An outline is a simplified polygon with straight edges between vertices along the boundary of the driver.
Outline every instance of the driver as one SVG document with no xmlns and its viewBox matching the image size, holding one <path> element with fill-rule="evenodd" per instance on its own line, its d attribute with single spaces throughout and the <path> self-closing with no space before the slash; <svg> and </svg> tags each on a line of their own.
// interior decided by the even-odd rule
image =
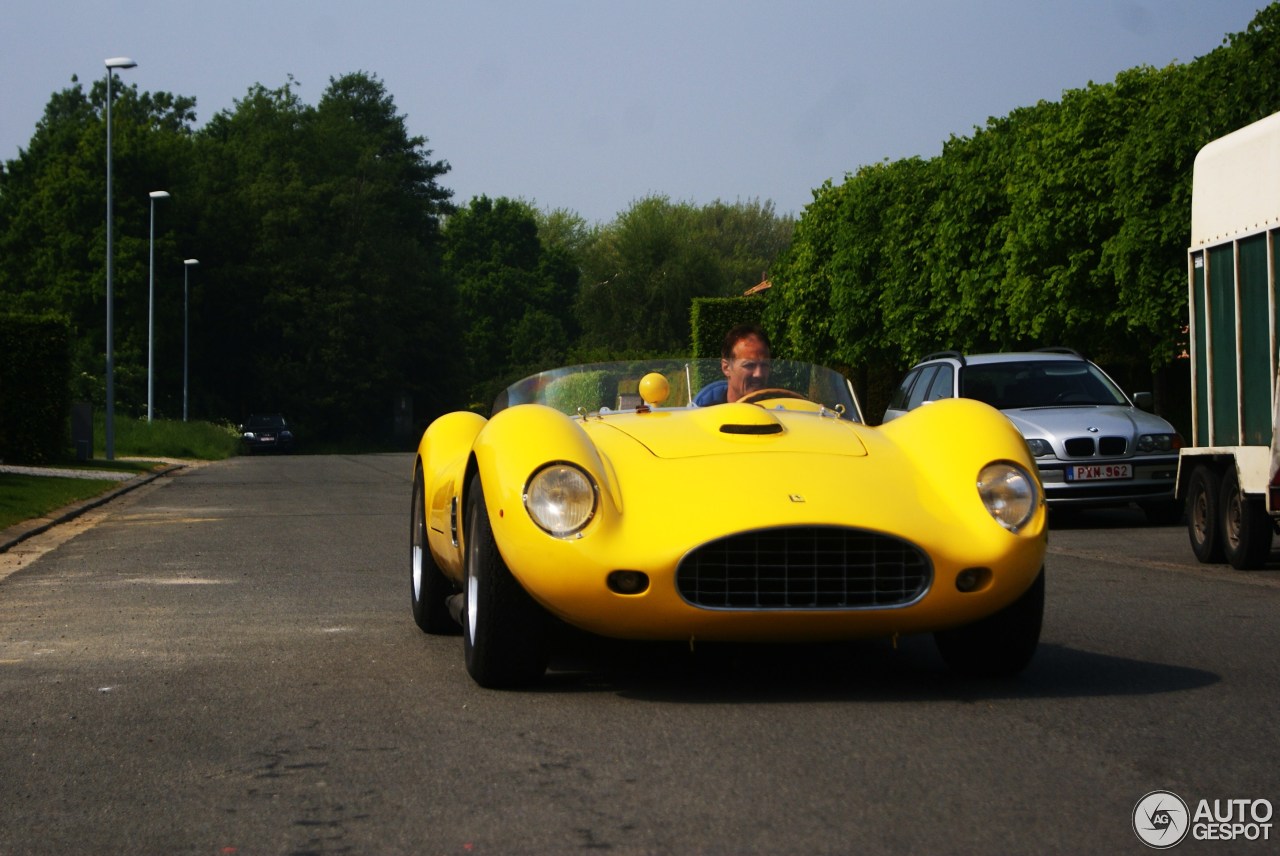
<svg viewBox="0 0 1280 856">
<path fill-rule="evenodd" d="M 771 349 L 768 337 L 762 328 L 754 324 L 739 324 L 729 329 L 722 343 L 721 369 L 726 379 L 712 382 L 698 392 L 694 402 L 698 407 L 736 401 L 753 392 L 768 387 L 771 367 Z"/>
</svg>

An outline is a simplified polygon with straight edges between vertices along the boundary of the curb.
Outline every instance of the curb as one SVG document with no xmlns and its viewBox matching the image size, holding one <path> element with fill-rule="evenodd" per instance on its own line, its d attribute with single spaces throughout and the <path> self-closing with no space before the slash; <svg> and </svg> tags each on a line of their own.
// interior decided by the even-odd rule
<svg viewBox="0 0 1280 856">
<path fill-rule="evenodd" d="M 16 524 L 0 532 L 0 553 L 5 552 L 23 541 L 47 531 L 57 525 L 74 519 L 88 511 L 103 505 L 120 496 L 170 473 L 185 468 L 180 464 L 171 464 L 159 470 L 139 475 L 124 482 L 118 487 L 109 490 L 93 498 L 69 505 L 55 511 L 50 516 L 33 519 Z"/>
</svg>

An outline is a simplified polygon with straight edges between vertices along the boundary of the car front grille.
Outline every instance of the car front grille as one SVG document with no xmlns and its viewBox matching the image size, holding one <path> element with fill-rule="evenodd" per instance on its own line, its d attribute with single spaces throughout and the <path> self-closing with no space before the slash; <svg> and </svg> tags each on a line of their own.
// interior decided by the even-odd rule
<svg viewBox="0 0 1280 856">
<path fill-rule="evenodd" d="M 691 605 L 712 609 L 766 610 L 771 609 L 851 609 L 892 607 L 912 603 L 926 593 L 932 578 L 932 564 L 923 550 L 904 540 L 879 533 L 834 527 L 790 527 L 742 533 L 705 544 L 685 556 L 677 569 L 676 581 L 679 592 Z"/>
<path fill-rule="evenodd" d="M 1085 437 L 1071 438 L 1064 441 L 1064 447 L 1068 457 L 1077 458 L 1092 457 L 1096 455 L 1107 456 L 1120 456 L 1125 454 L 1127 450 L 1127 438 L 1120 436 L 1099 437 L 1096 442 L 1094 437 Z"/>
</svg>

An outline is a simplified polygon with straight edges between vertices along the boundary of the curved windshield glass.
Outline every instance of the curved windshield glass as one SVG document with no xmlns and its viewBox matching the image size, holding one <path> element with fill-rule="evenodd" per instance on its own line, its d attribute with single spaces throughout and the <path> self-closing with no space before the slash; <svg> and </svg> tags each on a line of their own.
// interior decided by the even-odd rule
<svg viewBox="0 0 1280 856">
<path fill-rule="evenodd" d="M 977 399 L 1002 410 L 1067 405 L 1129 405 L 1127 398 L 1105 374 L 1087 361 L 1028 361 L 968 365 L 961 372 L 960 393 L 963 397 Z"/>
<path fill-rule="evenodd" d="M 694 401 L 714 398 L 714 385 L 725 381 L 718 359 L 675 359 L 626 361 L 577 365 L 542 372 L 511 385 L 495 399 L 493 413 L 515 405 L 534 403 L 546 405 L 567 414 L 633 411 L 643 403 L 639 393 L 639 382 L 647 373 L 658 372 L 666 378 L 669 389 L 667 400 L 657 405 L 664 408 L 699 406 Z M 854 421 L 863 421 L 851 386 L 844 376 L 833 370 L 807 363 L 784 360 L 771 360 L 767 387 L 785 389 Z"/>
</svg>

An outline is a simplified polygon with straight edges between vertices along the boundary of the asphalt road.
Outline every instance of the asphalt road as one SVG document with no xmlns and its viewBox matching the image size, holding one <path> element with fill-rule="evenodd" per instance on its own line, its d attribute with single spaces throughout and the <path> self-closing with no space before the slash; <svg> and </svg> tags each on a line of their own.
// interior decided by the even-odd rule
<svg viewBox="0 0 1280 856">
<path fill-rule="evenodd" d="M 602 645 L 557 660 L 543 687 L 525 692 L 481 691 L 465 675 L 460 639 L 421 635 L 409 613 L 407 567 L 409 456 L 237 458 L 161 478 L 14 548 L 0 578 L 0 854 L 434 854 L 579 852 L 740 854 L 883 853 L 1147 853 L 1131 828 L 1135 803 L 1148 792 L 1166 788 L 1187 800 L 1265 799 L 1280 804 L 1280 562 L 1256 574 L 1195 565 L 1181 527 L 1146 528 L 1135 511 L 1054 519 L 1043 644 L 1028 672 L 1013 682 L 966 683 L 946 671 L 926 638 L 805 649 Z M 1183 841 L 1176 853 L 1275 853 L 1279 831 L 1267 841 Z"/>
</svg>

